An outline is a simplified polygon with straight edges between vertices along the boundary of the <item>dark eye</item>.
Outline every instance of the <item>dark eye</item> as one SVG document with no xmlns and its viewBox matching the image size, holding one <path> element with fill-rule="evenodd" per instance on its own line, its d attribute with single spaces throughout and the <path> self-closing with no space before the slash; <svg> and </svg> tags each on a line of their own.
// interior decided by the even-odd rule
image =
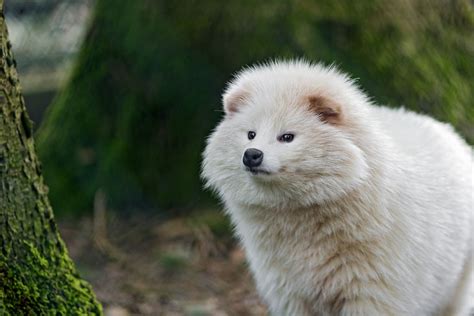
<svg viewBox="0 0 474 316">
<path fill-rule="evenodd" d="M 294 134 L 291 134 L 287 133 L 289 134 L 284 134 L 279 137 L 278 140 L 281 142 L 287 142 L 287 143 L 291 142 L 294 138 Z"/>
<path fill-rule="evenodd" d="M 256 134 L 254 131 L 249 131 L 248 134 L 248 139 L 251 140 L 255 138 Z"/>
</svg>

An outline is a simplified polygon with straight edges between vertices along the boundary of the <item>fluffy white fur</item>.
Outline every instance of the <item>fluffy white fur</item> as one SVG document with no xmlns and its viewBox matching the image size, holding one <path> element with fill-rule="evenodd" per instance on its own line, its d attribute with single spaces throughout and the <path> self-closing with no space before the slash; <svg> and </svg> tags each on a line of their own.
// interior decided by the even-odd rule
<svg viewBox="0 0 474 316">
<path fill-rule="evenodd" d="M 209 138 L 204 154 L 202 174 L 209 187 L 215 190 L 223 201 L 245 249 L 259 292 L 275 315 L 467 315 L 473 300 L 468 293 L 472 289 L 473 175 L 472 149 L 448 125 L 403 109 L 396 110 L 373 105 L 349 78 L 332 67 L 296 62 L 276 62 L 245 69 L 230 83 L 224 95 L 225 116 Z M 266 173 L 249 173 L 242 162 L 243 152 L 249 148 L 256 148 L 264 152 L 262 168 Z M 333 122 L 313 108 L 307 99 L 312 95 L 321 98 L 323 108 L 333 109 L 339 114 Z M 278 141 L 278 136 L 291 132 L 296 136 L 289 144 Z M 256 136 L 252 141 L 247 138 L 248 131 L 255 131 Z"/>
</svg>

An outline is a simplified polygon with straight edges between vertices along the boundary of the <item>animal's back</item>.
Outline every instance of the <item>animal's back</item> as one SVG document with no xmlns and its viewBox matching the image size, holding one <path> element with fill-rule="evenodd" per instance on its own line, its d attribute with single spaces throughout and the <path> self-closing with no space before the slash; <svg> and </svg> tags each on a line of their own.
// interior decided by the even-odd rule
<svg viewBox="0 0 474 316">
<path fill-rule="evenodd" d="M 461 139 L 450 125 L 435 120 L 430 117 L 412 112 L 403 108 L 393 109 L 385 107 L 373 106 L 374 119 L 377 120 L 383 130 L 395 143 L 397 150 L 415 159 L 423 159 L 423 161 L 435 163 L 445 161 L 447 159 L 452 161 L 453 157 L 457 159 L 461 159 L 465 162 L 472 159 L 472 152 L 468 145 Z"/>
<path fill-rule="evenodd" d="M 438 201 L 437 206 L 441 209 L 455 213 L 463 212 L 465 216 L 460 216 L 459 220 L 469 218 L 472 222 L 474 196 L 473 167 L 473 152 L 469 145 L 458 135 L 450 125 L 435 120 L 427 116 L 422 115 L 403 109 L 393 109 L 373 106 L 374 118 L 378 123 L 382 131 L 391 140 L 393 148 L 393 155 L 397 155 L 403 162 L 405 185 L 411 185 L 419 197 L 425 196 L 429 202 Z"/>
<path fill-rule="evenodd" d="M 374 117 L 383 132 L 393 143 L 394 154 L 400 155 L 410 168 L 408 171 L 420 185 L 424 184 L 432 191 L 440 191 L 439 194 L 446 193 L 465 195 L 461 199 L 464 204 L 470 199 L 470 207 L 472 211 L 473 195 L 473 151 L 467 144 L 454 130 L 450 125 L 435 120 L 427 116 L 402 109 L 394 109 L 372 106 Z"/>
<path fill-rule="evenodd" d="M 437 271 L 441 275 L 448 275 L 452 269 L 460 270 L 459 262 L 464 262 L 464 269 L 459 280 L 465 279 L 469 280 L 473 265 L 468 263 L 473 250 L 472 232 L 474 205 L 474 184 L 473 151 L 458 135 L 450 125 L 439 122 L 429 117 L 402 109 L 392 109 L 384 107 L 373 107 L 374 117 L 383 132 L 392 141 L 395 155 L 400 155 L 406 164 L 404 174 L 402 186 L 409 199 L 414 202 L 410 208 L 413 217 L 419 208 L 419 231 L 426 230 L 426 236 L 430 243 L 424 246 L 435 260 L 431 263 L 433 271 Z M 473 294 L 466 294 L 466 281 L 458 284 L 451 302 L 452 314 L 458 314 L 452 311 L 467 305 L 460 302 L 468 295 L 472 298 Z M 445 256 L 448 252 L 452 256 Z"/>
</svg>

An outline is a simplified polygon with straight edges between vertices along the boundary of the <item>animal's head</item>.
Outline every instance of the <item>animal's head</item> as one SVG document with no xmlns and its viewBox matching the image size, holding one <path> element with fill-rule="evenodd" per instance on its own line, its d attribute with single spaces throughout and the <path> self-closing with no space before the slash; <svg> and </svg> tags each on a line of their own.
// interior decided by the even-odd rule
<svg viewBox="0 0 474 316">
<path fill-rule="evenodd" d="M 300 62 L 278 62 L 243 70 L 229 85 L 223 96 L 225 117 L 209 138 L 204 157 L 202 174 L 208 186 L 217 191 L 223 199 L 230 202 L 264 207 L 281 208 L 307 206 L 337 199 L 351 191 L 365 179 L 368 173 L 368 167 L 364 153 L 358 145 L 364 136 L 364 124 L 370 124 L 366 114 L 368 101 L 348 77 L 331 68 Z"/>
</svg>

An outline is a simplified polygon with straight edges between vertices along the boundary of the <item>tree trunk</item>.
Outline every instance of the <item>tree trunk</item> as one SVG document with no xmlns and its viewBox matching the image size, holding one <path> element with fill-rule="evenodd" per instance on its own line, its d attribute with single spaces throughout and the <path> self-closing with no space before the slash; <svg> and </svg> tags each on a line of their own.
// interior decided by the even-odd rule
<svg viewBox="0 0 474 316">
<path fill-rule="evenodd" d="M 75 315 L 82 314 L 93 315 L 102 314 L 101 306 L 97 301 L 89 284 L 80 278 L 59 235 L 50 204 L 47 197 L 47 188 L 43 182 L 40 164 L 36 156 L 32 132 L 32 124 L 26 111 L 16 71 L 3 13 L 3 0 L 0 0 L 0 177 L 0 240 L 1 244 L 0 259 L 0 315 Z"/>
</svg>

